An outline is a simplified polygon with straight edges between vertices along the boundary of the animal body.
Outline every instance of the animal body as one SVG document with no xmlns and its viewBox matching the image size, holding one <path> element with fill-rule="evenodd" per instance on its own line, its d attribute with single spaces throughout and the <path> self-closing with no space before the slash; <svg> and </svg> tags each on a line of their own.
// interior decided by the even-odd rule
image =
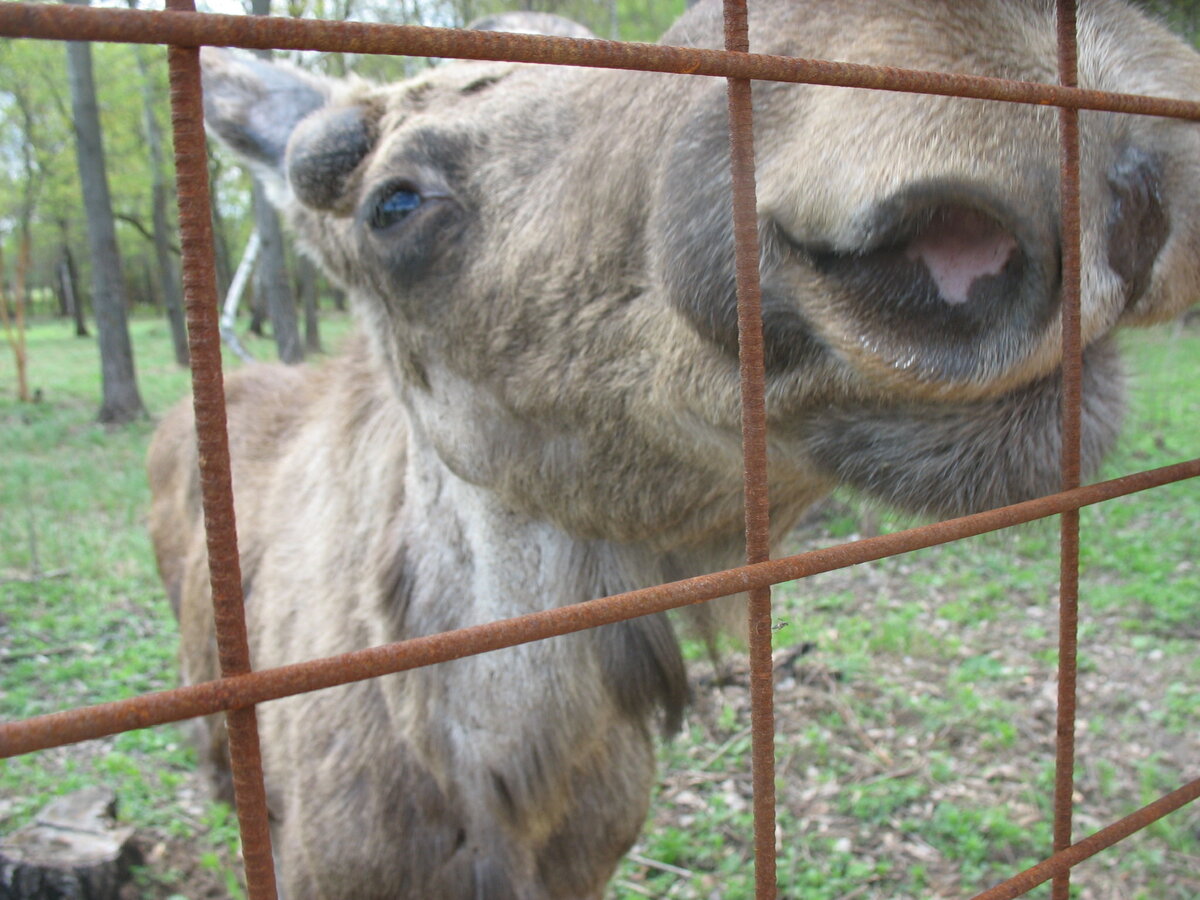
<svg viewBox="0 0 1200 900">
<path fill-rule="evenodd" d="M 265 668 L 489 621 L 723 568 L 742 560 L 742 488 L 725 85 L 720 79 L 489 63 L 451 62 L 392 86 L 332 80 L 230 53 L 205 51 L 208 127 L 260 174 L 302 244 L 351 295 L 362 333 L 337 357 L 314 367 L 249 366 L 227 383 L 233 473 L 253 664 Z M 851 484 L 890 503 L 925 512 L 962 513 L 1057 489 L 1059 444 L 1060 260 L 1056 110 L 1031 106 L 759 82 L 754 85 L 773 525 L 776 539 L 836 484 Z M 648 618 L 267 704 L 259 712 L 278 867 L 286 898 L 596 899 L 643 824 L 654 777 L 654 732 L 676 727 L 686 698 L 686 674 L 670 619 Z M 1123 400 L 1113 329 L 1168 318 L 1193 301 L 1200 276 L 1200 131 L 1190 122 L 1082 113 L 1084 460 L 1092 468 L 1114 439 Z M 1053 3 L 1039 0 L 963 0 L 959 2 L 782 0 L 751 4 L 751 46 L 759 52 L 1054 81 Z M 182 405 L 164 421 L 151 448 L 152 528 L 160 569 L 181 625 L 184 681 L 217 677 L 190 412 Z M 1200 91 L 1200 60 L 1178 40 L 1121 2 L 1091 0 L 1079 12 L 1082 86 L 1187 98 Z M 669 44 L 721 47 L 720 9 L 701 2 L 663 38 Z M 224 763 L 221 728 L 203 722 L 203 755 L 218 771 Z"/>
</svg>

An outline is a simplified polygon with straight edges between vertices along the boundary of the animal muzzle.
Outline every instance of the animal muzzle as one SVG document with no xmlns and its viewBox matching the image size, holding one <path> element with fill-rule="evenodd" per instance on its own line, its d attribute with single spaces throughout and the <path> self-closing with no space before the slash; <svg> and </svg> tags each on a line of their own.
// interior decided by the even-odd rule
<svg viewBox="0 0 1200 900">
<path fill-rule="evenodd" d="M 867 211 L 855 228 L 861 242 L 850 250 L 810 243 L 798 249 L 830 287 L 822 308 L 810 319 L 824 341 L 860 368 L 940 392 L 1007 389 L 1014 381 L 1048 373 L 1057 363 L 1047 345 L 1054 338 L 1061 299 L 1061 246 L 1055 197 L 1050 196 L 1033 215 L 984 187 L 936 180 L 909 186 Z M 1086 321 L 1111 327 L 1125 307 L 1142 297 L 1168 233 L 1168 219 L 1160 192 L 1161 168 L 1153 157 L 1133 147 L 1120 151 L 1105 178 L 1107 214 L 1084 222 L 1084 229 L 1100 229 L 1104 258 L 1085 258 L 1084 266 L 1104 266 L 1117 277 L 1085 278 L 1084 285 L 1120 284 L 1116 292 L 1094 290 L 1083 298 Z M 1095 218 L 1095 207 L 1083 210 Z"/>
</svg>

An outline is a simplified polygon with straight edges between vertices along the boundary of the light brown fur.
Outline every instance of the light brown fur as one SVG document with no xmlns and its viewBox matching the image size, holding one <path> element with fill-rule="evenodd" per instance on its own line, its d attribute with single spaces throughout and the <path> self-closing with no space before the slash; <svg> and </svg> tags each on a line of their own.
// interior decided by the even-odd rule
<svg viewBox="0 0 1200 900">
<path fill-rule="evenodd" d="M 364 336 L 319 368 L 254 367 L 232 376 L 228 388 L 234 481 L 253 663 L 263 668 L 442 631 L 722 568 L 740 561 L 741 487 L 724 89 L 719 79 L 457 62 L 393 87 L 337 82 L 214 53 L 205 60 L 209 126 L 261 173 L 303 244 L 351 294 Z M 1055 111 L 1034 107 L 791 85 L 754 85 L 767 348 L 773 528 L 781 538 L 804 510 L 840 481 L 917 511 L 952 513 L 1014 501 L 1057 486 L 1059 345 Z M 654 777 L 653 730 L 676 726 L 687 689 L 671 622 L 651 618 L 263 705 L 259 715 L 279 871 L 286 898 L 596 898 L 641 827 Z M 1190 123 L 1083 114 L 1085 461 L 1093 467 L 1116 436 L 1122 382 L 1111 330 L 1173 315 L 1193 300 L 1200 276 L 1200 136 Z M 752 3 L 752 46 L 758 51 L 1038 80 L 1053 79 L 1052 3 L 996 0 L 931 4 L 905 0 L 838 3 Z M 217 677 L 189 409 L 182 405 L 164 421 L 151 449 L 152 529 L 163 579 L 180 619 L 185 683 Z M 1081 10 L 1081 83 L 1097 88 L 1195 97 L 1200 63 L 1181 43 L 1119 3 L 1096 0 Z M 975 226 L 1005 263 L 996 279 L 974 278 L 966 304 L 949 302 L 921 252 Z M 718 47 L 719 10 L 702 3 L 664 40 Z M 216 773 L 225 765 L 219 724 L 202 725 L 201 750 Z"/>
</svg>

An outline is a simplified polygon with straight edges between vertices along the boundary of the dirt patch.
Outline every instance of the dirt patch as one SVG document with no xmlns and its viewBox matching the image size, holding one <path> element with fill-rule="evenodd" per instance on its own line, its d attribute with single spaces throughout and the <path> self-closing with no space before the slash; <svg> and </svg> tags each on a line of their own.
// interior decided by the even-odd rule
<svg viewBox="0 0 1200 900">
<path fill-rule="evenodd" d="M 777 590 L 776 743 L 781 897 L 796 900 L 817 896 L 886 900 L 966 898 L 1046 856 L 1055 728 L 1057 615 L 1053 584 L 1035 591 L 1016 588 L 977 611 L 947 613 L 961 591 L 945 579 L 949 559 L 935 550 L 824 575 L 807 585 Z M 1080 839 L 1194 777 L 1200 750 L 1194 696 L 1194 654 L 1156 650 L 1154 631 L 1128 627 L 1133 610 L 1096 614 L 1085 611 L 1080 655 L 1075 836 Z M 741 900 L 752 895 L 719 871 L 724 858 L 747 870 L 751 849 L 748 674 L 739 652 L 716 664 L 702 660 L 691 665 L 694 701 L 684 734 L 663 752 L 667 760 L 647 831 L 607 895 L 613 900 L 645 896 L 692 900 Z M 168 827 L 140 830 L 135 837 L 145 863 L 122 900 L 219 900 L 239 896 L 237 855 L 206 834 L 207 803 L 195 775 L 188 775 L 176 791 L 181 813 Z M 1193 900 L 1200 895 L 1200 809 L 1188 807 L 1172 816 L 1173 830 L 1139 835 L 1076 869 L 1077 900 Z M 44 753 L 42 765 L 63 771 L 112 750 L 113 738 Z M 830 508 L 798 538 L 797 550 L 836 543 L 826 526 L 846 511 Z M 800 887 L 800 872 L 840 872 L 851 886 L 837 894 Z M 682 849 L 667 860 L 661 846 L 669 833 L 681 834 Z M 897 620 L 907 623 L 891 647 L 885 633 Z M 846 656 L 856 640 L 871 653 Z"/>
<path fill-rule="evenodd" d="M 852 858 L 863 874 L 855 888 L 833 896 L 888 899 L 968 898 L 1048 855 L 1057 694 L 1057 603 L 1011 595 L 975 622 L 949 621 L 940 615 L 955 591 L 936 587 L 944 557 L 936 550 L 822 576 L 797 597 L 781 590 L 777 626 L 785 619 L 797 642 L 775 651 L 777 783 L 781 897 L 797 900 L 817 895 L 788 881 L 805 867 L 829 871 L 828 852 Z M 1085 610 L 1080 647 L 1074 834 L 1079 840 L 1195 777 L 1200 745 L 1195 708 L 1181 707 L 1194 693 L 1194 656 L 1157 652 L 1145 633 L 1129 627 L 1129 613 L 1092 615 Z M 719 668 L 695 666 L 696 702 L 645 834 L 634 854 L 652 858 L 658 834 L 691 829 L 714 809 L 750 810 L 752 799 L 746 749 L 749 739 L 749 679 L 745 665 L 735 656 Z M 1072 878 L 1079 900 L 1193 900 L 1200 895 L 1200 810 L 1193 805 L 1173 814 L 1174 831 L 1142 833 L 1076 868 Z M 915 620 L 903 646 L 856 660 L 850 672 L 839 665 L 838 627 L 885 620 L 898 610 Z M 638 895 L 713 900 L 735 896 L 717 873 L 706 875 L 703 862 L 677 864 L 678 876 L 668 887 L 660 869 L 652 888 L 627 872 L 622 898 Z M 813 633 L 806 632 L 804 610 L 826 596 L 840 597 L 837 613 Z M 721 835 L 725 852 L 750 857 L 752 840 L 748 829 L 728 829 Z M 819 525 L 805 534 L 800 550 L 833 543 Z"/>
</svg>

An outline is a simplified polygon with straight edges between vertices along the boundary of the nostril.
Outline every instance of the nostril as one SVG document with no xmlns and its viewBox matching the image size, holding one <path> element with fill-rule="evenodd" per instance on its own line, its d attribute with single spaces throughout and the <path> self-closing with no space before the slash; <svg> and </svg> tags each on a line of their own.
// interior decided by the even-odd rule
<svg viewBox="0 0 1200 900">
<path fill-rule="evenodd" d="M 868 353 L 892 369 L 903 368 L 926 382 L 980 381 L 995 377 L 1026 357 L 1058 308 L 1058 268 L 1053 228 L 1011 214 L 1006 205 L 975 186 L 941 182 L 914 185 L 875 206 L 857 232 L 868 237 L 860 247 L 843 249 L 793 243 L 808 266 L 830 281 L 829 302 L 811 317 L 823 341 L 854 355 Z"/>
<path fill-rule="evenodd" d="M 935 209 L 928 224 L 915 235 L 904 250 L 905 259 L 922 263 L 944 302 L 961 305 L 969 300 L 972 287 L 983 278 L 1000 275 L 1018 250 L 1018 244 L 1013 235 L 992 218 L 977 210 L 961 207 Z"/>
<path fill-rule="evenodd" d="M 1148 286 L 1153 266 L 1166 240 L 1170 226 L 1160 192 L 1161 180 L 1161 167 L 1157 159 L 1139 148 L 1131 146 L 1124 149 L 1109 172 L 1108 182 L 1112 195 L 1108 226 L 1108 256 L 1110 268 L 1124 281 L 1127 307 L 1139 299 Z"/>
</svg>

